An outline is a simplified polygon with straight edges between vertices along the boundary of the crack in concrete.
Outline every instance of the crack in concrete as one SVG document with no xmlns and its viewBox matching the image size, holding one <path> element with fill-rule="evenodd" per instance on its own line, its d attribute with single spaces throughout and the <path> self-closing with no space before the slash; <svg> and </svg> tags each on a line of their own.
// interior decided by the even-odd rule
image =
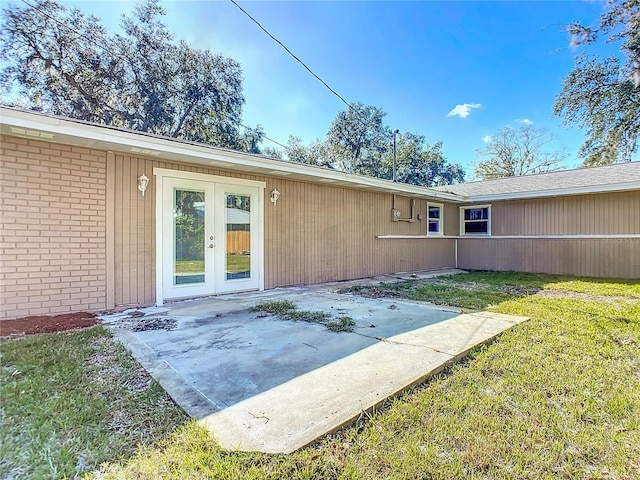
<svg viewBox="0 0 640 480">
<path fill-rule="evenodd" d="M 452 354 L 438 349 L 437 348 L 428 346 L 396 341 L 387 339 L 387 338 L 368 335 L 362 333 L 356 332 L 348 332 L 358 335 L 380 341 L 381 342 L 397 345 L 411 346 L 430 350 L 452 357 L 452 358 L 456 356 Z"/>
</svg>

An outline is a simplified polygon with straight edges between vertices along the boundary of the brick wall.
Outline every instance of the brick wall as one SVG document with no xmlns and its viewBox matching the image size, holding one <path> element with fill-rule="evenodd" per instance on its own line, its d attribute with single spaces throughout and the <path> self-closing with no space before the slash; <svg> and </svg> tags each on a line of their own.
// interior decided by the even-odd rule
<svg viewBox="0 0 640 480">
<path fill-rule="evenodd" d="M 87 310 L 94 311 L 105 308 L 106 259 L 105 231 L 106 227 L 106 152 L 2 135 L 0 139 L 0 320 L 30 315 L 52 314 Z"/>
</svg>

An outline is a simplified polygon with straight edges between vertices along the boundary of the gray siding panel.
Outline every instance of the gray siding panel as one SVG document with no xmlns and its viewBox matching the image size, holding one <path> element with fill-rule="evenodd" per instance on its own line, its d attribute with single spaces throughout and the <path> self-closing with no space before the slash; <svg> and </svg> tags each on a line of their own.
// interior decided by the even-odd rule
<svg viewBox="0 0 640 480">
<path fill-rule="evenodd" d="M 576 235 L 599 234 L 640 234 L 640 190 L 575 196 L 492 202 L 492 235 Z"/>
<path fill-rule="evenodd" d="M 587 239 L 571 238 L 554 239 L 550 238 L 516 238 L 512 239 L 472 238 L 460 238 L 458 246 L 458 255 L 459 267 L 463 269 L 519 271 L 527 272 L 561 274 L 583 276 L 636 279 L 640 278 L 640 238 L 591 238 Z"/>
</svg>

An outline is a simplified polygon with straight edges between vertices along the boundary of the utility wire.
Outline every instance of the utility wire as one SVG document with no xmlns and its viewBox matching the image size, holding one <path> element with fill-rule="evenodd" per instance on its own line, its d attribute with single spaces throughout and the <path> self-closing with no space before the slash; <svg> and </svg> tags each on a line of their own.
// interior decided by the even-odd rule
<svg viewBox="0 0 640 480">
<path fill-rule="evenodd" d="M 312 75 L 319 81 L 332 93 L 343 102 L 346 106 L 355 111 L 354 107 L 350 104 L 337 92 L 332 88 L 297 56 L 282 42 L 273 35 L 257 20 L 234 0 L 229 0 L 252 21 L 267 35 L 278 44 L 292 57 L 299 63 Z"/>
<path fill-rule="evenodd" d="M 254 23 L 268 36 L 279 45 L 293 58 L 299 63 L 313 76 L 320 82 L 334 95 L 348 107 L 353 112 L 359 117 L 362 124 L 368 127 L 370 123 L 370 119 L 363 113 L 354 107 L 348 102 L 335 90 L 296 55 L 281 41 L 272 34 L 257 20 L 234 0 L 230 0 L 234 5 Z"/>
<path fill-rule="evenodd" d="M 267 135 L 263 134 L 262 137 L 263 138 L 270 141 L 275 144 L 276 144 L 281 147 L 287 149 L 288 147 L 279 142 L 268 137 Z M 248 130 L 257 131 L 255 132 L 259 131 L 255 128 L 246 126 L 241 123 L 238 124 L 238 125 Z"/>
<path fill-rule="evenodd" d="M 20 0 L 25 4 L 34 10 L 53 21 L 59 25 L 67 29 L 70 33 L 74 34 L 76 39 L 82 38 L 95 46 L 99 47 L 125 62 L 127 64 L 129 60 L 121 54 L 112 50 L 109 45 L 102 44 L 97 42 L 96 39 L 84 34 L 77 32 L 70 27 L 26 0 Z M 271 142 L 285 149 L 288 147 L 277 141 L 272 139 L 263 133 L 262 138 Z M 258 131 L 256 128 L 250 127 L 238 122 L 238 125 L 248 130 L 256 132 Z M 226 118 L 233 121 L 229 115 L 225 115 Z M 108 105 L 110 109 L 113 108 Z"/>
</svg>

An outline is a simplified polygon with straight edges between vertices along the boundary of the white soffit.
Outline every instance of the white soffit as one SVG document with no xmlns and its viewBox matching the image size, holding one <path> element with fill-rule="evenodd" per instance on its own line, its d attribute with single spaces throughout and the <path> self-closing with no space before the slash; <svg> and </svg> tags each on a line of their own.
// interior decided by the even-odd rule
<svg viewBox="0 0 640 480">
<path fill-rule="evenodd" d="M 47 139 L 55 142 L 96 149 L 117 151 L 129 154 L 147 155 L 166 160 L 211 166 L 239 172 L 253 172 L 275 177 L 283 177 L 315 183 L 330 183 L 334 186 L 341 186 L 357 189 L 364 189 L 421 198 L 446 200 L 457 203 L 468 202 L 466 197 L 412 185 L 395 183 L 385 180 L 287 161 L 279 160 L 232 150 L 123 130 L 4 107 L 0 107 L 0 132 L 4 134 L 34 138 L 33 133 L 38 133 L 39 138 Z"/>
</svg>

